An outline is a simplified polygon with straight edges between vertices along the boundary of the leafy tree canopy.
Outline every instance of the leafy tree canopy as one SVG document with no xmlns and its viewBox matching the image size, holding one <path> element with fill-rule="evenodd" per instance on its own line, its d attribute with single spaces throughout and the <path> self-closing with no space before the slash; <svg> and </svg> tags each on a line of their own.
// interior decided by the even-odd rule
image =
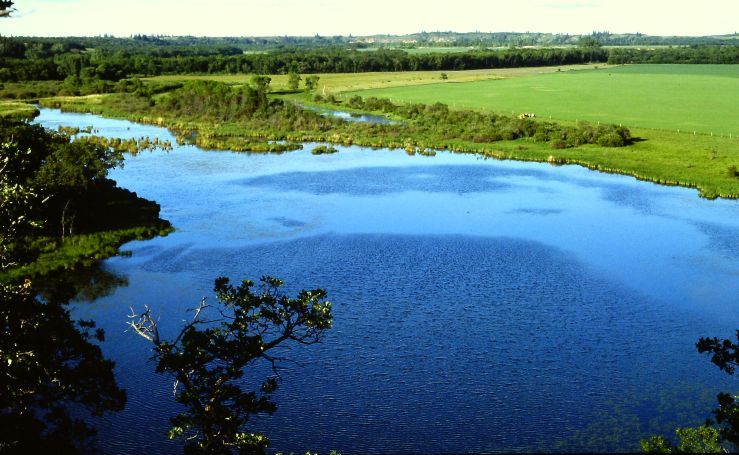
<svg viewBox="0 0 739 455">
<path fill-rule="evenodd" d="M 186 438 L 185 453 L 264 453 L 269 441 L 266 436 L 251 431 L 247 426 L 251 417 L 261 414 L 272 414 L 277 408 L 271 397 L 277 389 L 279 376 L 268 377 L 254 390 L 247 390 L 246 369 L 253 368 L 258 361 L 267 362 L 278 375 L 284 349 L 289 344 L 309 345 L 319 342 L 332 323 L 331 303 L 325 300 L 326 292 L 321 289 L 300 291 L 296 297 L 291 298 L 281 292 L 282 280 L 265 275 L 258 292 L 253 292 L 254 282 L 246 280 L 237 286 L 231 285 L 228 278 L 222 277 L 215 280 L 215 292 L 220 305 L 213 307 L 202 300 L 192 319 L 173 340 L 164 340 L 160 336 L 156 320 L 149 309 L 139 315 L 133 313 L 130 325 L 137 333 L 153 343 L 156 372 L 170 374 L 175 381 L 175 400 L 185 407 L 181 413 L 171 418 L 170 438 Z"/>
</svg>

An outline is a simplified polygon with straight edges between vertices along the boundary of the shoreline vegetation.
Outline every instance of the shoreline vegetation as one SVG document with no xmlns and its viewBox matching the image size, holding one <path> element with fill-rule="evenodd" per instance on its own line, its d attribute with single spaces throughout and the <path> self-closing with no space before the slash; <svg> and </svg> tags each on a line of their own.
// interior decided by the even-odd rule
<svg viewBox="0 0 739 455">
<path fill-rule="evenodd" d="M 119 247 L 130 240 L 143 240 L 170 233 L 173 229 L 170 223 L 159 217 L 160 208 L 157 203 L 140 197 L 135 193 L 117 186 L 115 181 L 107 178 L 108 170 L 122 165 L 124 152 L 135 153 L 144 150 L 167 149 L 168 143 L 146 139 L 123 141 L 91 136 L 73 137 L 81 131 L 62 127 L 58 132 L 12 119 L 0 118 L 0 168 L 4 172 L 2 202 L 3 214 L 11 222 L 28 225 L 23 231 L 14 230 L 12 236 L 1 235 L 2 253 L 4 266 L 0 272 L 0 282 L 14 282 L 66 274 L 72 270 L 88 269 L 97 265 L 100 260 L 120 254 Z"/>
<path fill-rule="evenodd" d="M 146 78 L 128 77 L 125 71 L 109 81 L 83 69 L 91 56 L 68 49 L 59 57 L 37 58 L 9 68 L 22 72 L 25 65 L 54 60 L 61 72 L 67 59 L 75 60 L 77 73 L 62 80 L 34 80 L 30 75 L 0 85 L 0 117 L 8 119 L 33 119 L 39 112 L 37 106 L 59 108 L 64 111 L 95 114 L 168 128 L 181 144 L 193 144 L 204 149 L 257 153 L 279 153 L 302 149 L 304 143 L 317 143 L 312 154 L 336 153 L 336 145 L 399 149 L 409 154 L 432 156 L 438 151 L 477 154 L 484 158 L 580 165 L 593 170 L 631 176 L 639 180 L 698 189 L 700 197 L 739 199 L 739 147 L 735 138 L 679 132 L 568 119 L 501 109 L 500 102 L 485 101 L 482 93 L 498 84 L 565 80 L 560 75 L 571 74 L 583 81 L 596 73 L 601 80 L 613 74 L 671 74 L 677 65 L 648 65 L 622 66 L 623 62 L 717 57 L 726 64 L 736 60 L 733 48 L 698 47 L 654 50 L 622 49 L 559 50 L 549 55 L 544 49 L 471 52 L 465 57 L 483 61 L 492 55 L 504 67 L 472 70 L 330 73 L 314 75 L 291 73 L 266 76 L 243 74 L 172 74 Z M 36 259 L 4 275 L 15 277 L 41 275 L 66 268 L 89 265 L 115 254 L 125 241 L 165 235 L 173 229 L 165 221 L 151 217 L 137 225 L 60 238 L 39 236 Z M 74 141 L 124 153 L 150 148 L 171 149 L 171 144 L 106 139 L 93 136 L 77 136 Z M 455 53 L 416 55 L 380 50 L 364 61 L 367 65 L 381 57 L 432 63 L 440 68 L 456 68 Z M 728 66 L 690 65 L 690 76 L 732 77 Z M 247 54 L 246 59 L 263 65 L 297 57 L 295 52 L 276 51 L 270 55 Z M 127 200 L 131 210 L 153 213 L 148 201 L 121 193 L 110 192 L 111 201 Z M 325 114 L 325 110 L 356 114 L 369 114 L 390 120 L 386 122 L 349 121 Z M 300 59 L 333 56 L 343 62 L 351 53 L 337 49 L 316 49 Z M 516 56 L 534 59 L 539 64 L 573 58 L 573 65 L 521 67 Z M 441 104 L 463 88 L 468 97 Z M 140 62 L 176 57 L 148 55 Z M 597 54 L 596 64 L 576 64 Z M 104 62 L 116 58 L 102 52 Z M 214 56 L 197 54 L 189 60 Z M 22 62 L 6 56 L 6 62 Z M 619 65 L 601 64 L 604 59 Z"/>
<path fill-rule="evenodd" d="M 565 39 L 571 46 L 559 46 L 559 36 L 453 34 L 454 45 L 440 52 L 432 52 L 437 35 L 417 35 L 407 50 L 382 39 L 373 44 L 321 37 L 258 39 L 135 36 L 131 38 L 0 38 L 0 99 L 0 115 L 29 118 L 35 115 L 34 109 L 17 103 L 22 100 L 69 111 L 95 113 L 169 128 L 181 141 L 209 149 L 279 153 L 301 148 L 304 142 L 404 149 L 410 153 L 440 150 L 477 154 L 492 158 L 580 165 L 599 171 L 629 175 L 644 181 L 696 188 L 704 198 L 739 198 L 739 149 L 732 130 L 732 67 L 739 63 L 739 51 L 734 35 L 723 37 L 652 39 L 641 35 L 619 36 L 599 32 Z M 654 90 L 646 90 L 611 116 L 609 107 L 618 95 L 609 93 L 617 72 L 638 85 L 645 74 L 623 75 L 618 64 L 636 67 L 723 67 L 722 92 L 707 101 L 677 95 L 674 87 L 660 91 L 661 99 L 649 101 L 649 110 L 640 100 Z M 570 73 L 585 81 L 588 71 L 569 71 L 586 67 L 599 77 L 589 87 L 599 95 L 606 94 L 605 104 L 588 104 L 593 96 L 555 99 L 544 104 L 573 107 L 571 111 L 547 112 L 544 106 L 524 103 L 525 99 L 540 101 L 558 90 L 558 86 L 527 87 L 528 92 L 505 89 L 515 95 L 506 101 L 495 94 L 499 83 L 508 88 L 514 80 L 564 81 Z M 385 125 L 329 119 L 308 111 L 312 107 L 377 114 L 395 120 Z M 730 137 L 708 137 L 646 128 L 669 126 L 686 131 L 707 132 L 705 123 L 693 126 L 709 104 L 720 114 L 703 116 Z M 687 93 L 696 93 L 695 87 L 713 86 L 694 75 Z M 536 118 L 516 118 L 519 114 L 536 112 Z M 643 119 L 660 119 L 663 125 L 644 123 Z M 478 47 L 465 41 L 473 36 L 481 42 Z M 563 93 L 578 91 L 579 86 L 561 88 Z M 643 114 L 633 123 L 630 110 Z M 686 120 L 680 116 L 687 111 L 693 115 Z M 665 114 L 660 107 L 669 105 L 671 111 Z M 504 39 L 506 48 L 494 45 Z"/>
<path fill-rule="evenodd" d="M 181 143 L 190 143 L 206 149 L 260 152 L 281 152 L 299 149 L 306 142 L 403 149 L 410 153 L 424 153 L 436 150 L 478 154 L 488 158 L 544 162 L 556 165 L 573 164 L 604 172 L 626 175 L 664 185 L 674 185 L 698 189 L 700 197 L 739 199 L 739 181 L 735 167 L 739 158 L 732 153 L 737 147 L 732 139 L 617 126 L 565 121 L 553 122 L 536 118 L 521 118 L 476 110 L 456 110 L 444 104 L 396 103 L 380 98 L 322 96 L 317 90 L 270 93 L 268 76 L 255 76 L 251 82 L 237 85 L 195 79 L 156 81 L 151 92 L 105 94 L 80 97 L 54 97 L 40 100 L 41 105 L 71 112 L 90 113 L 170 128 Z M 301 106 L 380 115 L 396 120 L 391 124 L 351 122 L 325 117 Z M 163 82 L 170 90 L 162 91 L 155 88 Z"/>
</svg>

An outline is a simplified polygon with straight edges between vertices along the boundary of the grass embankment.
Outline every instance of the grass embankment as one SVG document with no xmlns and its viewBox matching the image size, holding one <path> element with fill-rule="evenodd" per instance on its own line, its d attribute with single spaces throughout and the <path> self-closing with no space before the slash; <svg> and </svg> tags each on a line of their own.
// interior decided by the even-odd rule
<svg viewBox="0 0 739 455">
<path fill-rule="evenodd" d="M 0 281 L 12 281 L 24 278 L 44 277 L 54 273 L 85 268 L 95 265 L 99 261 L 118 255 L 120 246 L 132 240 L 147 240 L 157 236 L 167 235 L 173 230 L 167 224 L 155 223 L 148 225 L 125 229 L 119 229 L 90 234 L 86 234 L 70 236 L 62 240 L 50 237 L 39 237 L 33 240 L 39 252 L 39 256 L 32 262 L 12 269 L 5 273 L 0 275 Z"/>
<path fill-rule="evenodd" d="M 739 136 L 737 109 L 739 105 L 739 65 L 634 65 L 575 71 L 568 71 L 530 74 L 537 77 L 512 77 L 502 80 L 471 81 L 463 84 L 429 84 L 421 86 L 408 85 L 389 88 L 361 87 L 357 91 L 339 90 L 346 99 L 355 94 L 365 97 L 372 96 L 391 99 L 395 102 L 433 103 L 438 101 L 457 108 L 480 109 L 503 113 L 533 112 L 539 117 L 556 120 L 580 120 L 621 124 L 625 126 L 711 134 L 735 137 Z"/>
<path fill-rule="evenodd" d="M 457 83 L 520 77 L 533 75 L 553 73 L 560 71 L 573 71 L 593 69 L 594 65 L 567 65 L 563 66 L 524 68 L 510 68 L 458 71 L 379 72 L 353 73 L 338 73 L 318 74 L 319 80 L 317 92 L 321 94 L 337 94 L 353 90 L 361 90 L 392 87 L 401 87 L 430 84 L 452 84 Z M 235 85 L 242 85 L 250 82 L 251 74 L 241 75 L 198 75 L 186 76 L 178 75 L 153 77 L 144 80 L 155 82 L 181 82 L 189 80 L 210 80 Z M 272 89 L 276 92 L 288 91 L 288 75 L 270 75 Z M 442 72 L 446 74 L 448 79 L 442 81 L 441 76 Z M 298 94 L 301 98 L 307 98 L 302 94 Z"/>
<path fill-rule="evenodd" d="M 173 229 L 169 222 L 159 218 L 159 205 L 153 202 L 139 197 L 130 191 L 111 186 L 102 187 L 97 197 L 101 202 L 94 210 L 99 221 L 95 227 L 82 234 L 68 235 L 64 237 L 44 235 L 24 239 L 23 250 L 34 259 L 11 269 L 0 275 L 0 281 L 15 280 L 27 278 L 44 277 L 56 273 L 87 268 L 104 259 L 120 254 L 119 248 L 128 241 L 149 239 L 155 237 L 169 234 Z"/>
<path fill-rule="evenodd" d="M 379 89 L 368 87 L 361 90 L 340 92 L 339 98 L 345 100 L 354 95 L 388 98 L 395 102 L 444 102 L 457 109 L 463 108 L 504 113 L 534 112 L 539 118 L 569 123 L 585 120 L 593 122 L 616 123 L 630 127 L 633 136 L 644 139 L 624 149 L 614 148 L 600 150 L 591 146 L 552 151 L 552 160 L 581 164 L 594 169 L 631 175 L 644 180 L 698 188 L 704 197 L 739 197 L 739 180 L 733 166 L 739 167 L 739 125 L 736 108 L 739 104 L 739 65 L 633 65 L 586 70 L 523 74 L 503 80 L 472 81 L 461 84 L 432 84 Z M 541 159 L 540 152 L 515 150 L 513 159 Z"/>
<path fill-rule="evenodd" d="M 25 119 L 28 120 L 32 119 L 38 115 L 38 109 L 34 106 L 23 102 L 11 101 L 0 101 L 0 117 L 17 119 L 21 120 Z"/>
<path fill-rule="evenodd" d="M 258 137 L 265 138 L 407 148 L 422 143 L 425 147 L 477 153 L 504 159 L 543 161 L 561 164 L 577 164 L 607 172 L 624 174 L 648 181 L 697 188 L 704 197 L 739 198 L 739 179 L 735 170 L 739 165 L 739 143 L 732 132 L 732 138 L 706 135 L 678 133 L 676 128 L 662 131 L 648 128 L 671 122 L 690 122 L 705 130 L 718 129 L 715 125 L 730 125 L 735 116 L 735 104 L 725 103 L 737 96 L 735 66 L 717 65 L 642 65 L 593 70 L 591 65 L 586 71 L 558 72 L 556 67 L 458 72 L 449 72 L 449 81 L 439 81 L 437 72 L 419 73 L 377 73 L 326 75 L 319 83 L 318 94 L 325 85 L 327 92 L 339 94 L 340 99 L 348 100 L 352 92 L 341 91 L 354 86 L 368 89 L 358 93 L 379 95 L 396 92 L 428 103 L 452 99 L 451 108 L 464 106 L 489 112 L 493 98 L 485 97 L 481 86 L 501 84 L 516 84 L 520 89 L 509 97 L 515 112 L 535 111 L 541 121 L 542 113 L 535 108 L 521 108 L 515 99 L 537 99 L 543 95 L 542 84 L 555 84 L 563 97 L 561 103 L 547 107 L 560 110 L 561 123 L 575 124 L 575 120 L 589 119 L 588 113 L 604 111 L 611 117 L 611 103 L 615 112 L 628 113 L 641 124 L 632 127 L 632 135 L 641 139 L 628 147 L 618 148 L 583 145 L 575 148 L 553 149 L 547 144 L 528 139 L 482 143 L 451 138 L 417 138 L 400 136 L 391 141 L 374 138 L 367 129 L 353 132 L 297 131 L 280 134 L 265 135 L 263 131 L 248 131 L 237 123 L 205 121 L 194 119 L 184 123 L 180 120 L 125 113 L 99 96 L 45 100 L 45 104 L 58 104 L 69 110 L 88 112 L 198 131 L 201 135 L 200 145 L 213 148 L 235 148 Z M 301 102 L 348 110 L 346 101 L 337 106 L 313 102 L 312 93 L 281 95 Z M 211 79 L 238 85 L 246 83 L 248 76 L 193 76 L 188 79 Z M 654 119 L 651 114 L 664 98 L 678 100 L 662 109 L 661 118 Z M 280 90 L 287 81 L 286 76 L 273 76 L 274 90 Z M 376 90 L 371 88 L 390 84 L 405 85 L 398 89 Z M 503 71 L 512 76 L 504 80 L 480 80 L 484 78 L 501 77 Z M 154 79 L 160 81 L 184 80 L 181 75 Z M 716 101 L 716 106 L 701 104 L 703 97 Z M 581 96 L 580 86 L 598 96 Z M 604 79 L 613 83 L 607 91 L 601 84 Z M 497 90 L 497 97 L 507 96 L 507 90 Z M 450 93 L 463 93 L 466 97 L 453 97 Z M 608 105 L 598 107 L 599 99 Z M 510 115 L 509 105 L 502 112 Z M 684 109 L 681 105 L 701 108 Z"/>
</svg>

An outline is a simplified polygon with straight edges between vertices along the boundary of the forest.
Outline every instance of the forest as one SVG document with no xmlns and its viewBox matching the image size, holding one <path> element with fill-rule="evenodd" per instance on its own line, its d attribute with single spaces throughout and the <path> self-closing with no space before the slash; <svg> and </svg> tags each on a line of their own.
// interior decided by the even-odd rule
<svg viewBox="0 0 739 455">
<path fill-rule="evenodd" d="M 495 50 L 470 50 L 461 52 L 412 54 L 400 49 L 380 49 L 373 51 L 363 51 L 335 46 L 314 48 L 288 47 L 269 52 L 245 53 L 234 47 L 199 45 L 191 46 L 171 46 L 134 39 L 118 42 L 113 46 L 87 47 L 90 43 L 72 38 L 57 41 L 35 38 L 0 38 L 0 82 L 60 80 L 79 78 L 86 80 L 114 81 L 133 76 L 151 76 L 173 74 L 226 74 L 249 73 L 266 74 L 309 73 L 346 73 L 392 71 L 456 70 L 550 66 L 586 63 L 713 63 L 732 64 L 739 63 L 739 46 L 699 46 L 651 49 L 608 49 L 595 45 L 570 48 L 518 48 Z M 98 84 L 97 90 L 105 89 L 105 85 Z"/>
</svg>

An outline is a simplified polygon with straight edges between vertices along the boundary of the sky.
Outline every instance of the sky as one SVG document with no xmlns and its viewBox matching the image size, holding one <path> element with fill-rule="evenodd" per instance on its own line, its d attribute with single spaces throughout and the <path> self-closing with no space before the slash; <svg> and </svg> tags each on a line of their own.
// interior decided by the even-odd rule
<svg viewBox="0 0 739 455">
<path fill-rule="evenodd" d="M 608 31 L 612 33 L 641 33 L 653 35 L 702 35 L 735 33 L 739 28 L 739 0 L 398 0 L 88 0 L 16 0 L 14 17 L 0 19 L 0 36 L 94 36 L 106 34 L 126 37 L 134 34 L 216 36 L 282 36 L 406 34 L 424 31 L 489 32 L 542 32 L 584 34 L 594 31 Z"/>
</svg>

